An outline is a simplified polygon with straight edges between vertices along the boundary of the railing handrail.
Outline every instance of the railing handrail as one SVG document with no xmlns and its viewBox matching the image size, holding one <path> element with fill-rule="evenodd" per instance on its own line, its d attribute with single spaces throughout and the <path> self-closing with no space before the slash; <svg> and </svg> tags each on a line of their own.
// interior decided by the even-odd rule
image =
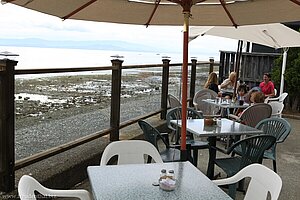
<svg viewBox="0 0 300 200">
<path fill-rule="evenodd" d="M 6 186 L 0 190 L 8 192 L 14 187 L 14 171 L 50 157 L 91 141 L 106 135 L 110 134 L 110 141 L 119 140 L 119 130 L 135 123 L 139 120 L 148 118 L 155 115 L 160 114 L 161 119 L 164 119 L 168 108 L 167 105 L 168 83 L 169 75 L 169 67 L 182 66 L 182 63 L 174 63 L 170 64 L 170 60 L 164 59 L 162 64 L 130 65 L 122 66 L 122 60 L 115 59 L 117 60 L 112 60 L 112 66 L 67 68 L 54 68 L 32 69 L 14 69 L 17 63 L 16 61 L 10 62 L 5 62 L 9 64 L 1 65 L 0 75 L 5 75 L 7 79 L 12 80 L 9 88 L 0 83 L 0 85 L 3 90 L 2 100 L 0 98 L 0 106 L 10 108 L 6 110 L 4 116 L 14 114 L 14 107 L 9 105 L 14 105 L 14 81 L 16 75 L 40 74 L 57 73 L 67 73 L 110 70 L 112 74 L 111 90 L 114 95 L 110 98 L 115 100 L 111 104 L 110 127 L 104 130 L 99 131 L 47 150 L 19 160 L 15 161 L 14 153 L 4 158 L 3 162 L 7 170 L 0 177 L 0 181 Z M 145 115 L 128 120 L 124 122 L 120 122 L 120 102 L 121 80 L 121 72 L 123 69 L 148 68 L 154 68 L 156 67 L 162 67 L 162 83 L 161 108 Z M 10 141 L 15 137 L 14 129 L 10 128 L 14 123 L 12 119 L 12 123 L 0 123 L 1 132 L 0 136 L 6 140 L 1 142 Z M 195 70 L 197 65 L 209 64 L 211 66 L 216 64 L 213 61 L 197 63 L 195 59 L 187 65 L 192 66 L 192 70 Z M 195 76 L 197 75 L 191 73 L 190 95 L 194 93 L 195 81 Z M 11 147 L 6 147 L 9 151 L 14 152 L 15 146 Z M 3 121 L 7 122 L 5 118 L 0 118 Z M 9 103 L 6 99 L 10 99 Z M 10 144 L 15 144 L 10 142 Z"/>
</svg>

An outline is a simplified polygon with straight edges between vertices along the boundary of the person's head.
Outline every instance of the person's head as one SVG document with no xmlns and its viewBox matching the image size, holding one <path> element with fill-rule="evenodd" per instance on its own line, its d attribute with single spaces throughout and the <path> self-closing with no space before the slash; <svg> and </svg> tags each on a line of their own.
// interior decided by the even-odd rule
<svg viewBox="0 0 300 200">
<path fill-rule="evenodd" d="M 255 92 L 253 92 L 250 97 L 250 102 L 255 103 L 264 103 L 265 97 L 264 93 L 257 91 Z"/>
<path fill-rule="evenodd" d="M 267 83 L 268 82 L 271 80 L 271 74 L 269 73 L 264 73 L 263 77 L 263 81 Z"/>
<path fill-rule="evenodd" d="M 236 79 L 236 72 L 231 72 L 229 76 L 229 80 L 232 82 L 234 82 Z"/>
<path fill-rule="evenodd" d="M 209 84 L 213 83 L 218 84 L 218 80 L 217 75 L 215 72 L 211 72 L 208 77 L 206 84 L 205 83 L 205 88 L 208 88 Z"/>
<path fill-rule="evenodd" d="M 247 86 L 243 84 L 241 86 L 240 84 L 237 90 L 239 95 L 240 96 L 244 96 L 247 92 Z"/>
</svg>

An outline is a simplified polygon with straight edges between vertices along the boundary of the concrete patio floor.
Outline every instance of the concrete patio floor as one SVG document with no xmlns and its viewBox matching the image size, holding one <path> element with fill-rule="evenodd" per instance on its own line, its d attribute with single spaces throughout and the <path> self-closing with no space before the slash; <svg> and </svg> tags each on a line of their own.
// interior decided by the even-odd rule
<svg viewBox="0 0 300 200">
<path fill-rule="evenodd" d="M 300 185 L 300 149 L 299 145 L 300 137 L 300 120 L 291 118 L 286 118 L 292 126 L 292 131 L 289 136 L 284 143 L 277 145 L 277 163 L 278 173 L 282 179 L 283 183 L 281 194 L 279 199 L 284 200 L 295 200 L 300 198 L 299 183 Z M 208 160 L 208 150 L 200 150 L 199 153 L 198 168 L 204 173 L 206 173 L 206 169 Z M 91 189 L 88 180 L 86 180 L 83 182 L 78 184 L 73 188 L 84 188 L 91 191 Z M 272 169 L 272 160 L 264 160 L 263 163 L 266 166 Z M 237 192 L 237 199 L 243 199 L 243 192 Z M 225 177 L 224 172 L 216 167 L 215 172 L 221 172 L 221 177 Z M 216 156 L 224 156 L 224 154 L 219 154 Z"/>
</svg>

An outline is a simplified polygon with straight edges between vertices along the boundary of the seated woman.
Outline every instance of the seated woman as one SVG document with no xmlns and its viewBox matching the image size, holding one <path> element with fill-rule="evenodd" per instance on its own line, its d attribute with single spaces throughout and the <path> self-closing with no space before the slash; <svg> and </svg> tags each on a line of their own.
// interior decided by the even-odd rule
<svg viewBox="0 0 300 200">
<path fill-rule="evenodd" d="M 258 92 L 253 92 L 250 97 L 251 106 L 252 105 L 253 105 L 257 103 L 264 103 L 265 97 L 264 93 L 262 92 L 256 91 Z"/>
<path fill-rule="evenodd" d="M 245 102 L 249 104 L 253 103 L 250 101 L 251 95 L 255 92 L 261 92 L 261 89 L 258 87 L 254 87 L 250 90 L 249 90 L 247 94 L 245 94 L 244 99 Z"/>
<path fill-rule="evenodd" d="M 232 90 L 233 93 L 234 87 L 234 85 L 236 81 L 236 72 L 231 72 L 228 79 L 225 79 L 220 86 L 220 89 L 231 90 Z M 232 97 L 232 93 L 229 92 L 225 92 L 221 95 L 223 96 L 231 98 Z M 239 82 L 237 82 L 237 89 L 239 86 Z"/>
<path fill-rule="evenodd" d="M 218 81 L 217 74 L 215 72 L 211 72 L 209 75 L 207 80 L 204 86 L 204 88 L 210 89 L 217 93 L 218 94 L 219 94 Z"/>
<path fill-rule="evenodd" d="M 264 93 L 265 97 L 273 97 L 275 96 L 275 92 L 274 87 L 275 89 L 273 82 L 271 80 L 271 75 L 269 73 L 265 73 L 263 76 L 263 82 L 260 83 L 259 86 L 260 87 L 262 92 Z"/>
</svg>

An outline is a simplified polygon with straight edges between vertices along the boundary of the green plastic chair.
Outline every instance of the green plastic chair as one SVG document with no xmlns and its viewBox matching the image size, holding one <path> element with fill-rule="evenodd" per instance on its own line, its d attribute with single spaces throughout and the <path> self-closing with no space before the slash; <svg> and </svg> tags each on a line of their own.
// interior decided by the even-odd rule
<svg viewBox="0 0 300 200">
<path fill-rule="evenodd" d="M 242 169 L 247 166 L 253 163 L 262 163 L 264 152 L 268 149 L 275 143 L 276 139 L 274 136 L 268 135 L 258 135 L 254 136 L 248 137 L 247 138 L 240 140 L 232 145 L 226 152 L 228 155 L 232 153 L 235 148 L 241 149 L 240 155 L 232 156 L 234 157 L 219 158 L 215 160 L 215 164 L 219 167 L 226 173 L 229 178 L 234 175 Z M 229 195 L 233 198 L 235 198 L 236 188 L 236 184 L 230 184 L 229 187 Z"/>
<path fill-rule="evenodd" d="M 275 144 L 269 149 L 264 152 L 264 154 L 263 158 L 273 160 L 273 169 L 276 173 L 277 172 L 276 159 L 276 147 L 278 143 L 280 143 L 284 142 L 288 135 L 290 134 L 291 130 L 291 126 L 289 122 L 282 118 L 269 118 L 261 121 L 257 124 L 256 128 L 262 130 L 263 130 L 264 134 L 273 136 L 277 139 L 276 140 Z"/>
<path fill-rule="evenodd" d="M 210 148 L 208 142 L 195 140 L 192 133 L 187 132 L 187 137 L 186 141 L 188 153 L 191 154 L 190 151 L 193 150 L 193 159 L 192 161 L 195 166 L 197 166 L 198 154 L 198 150 L 201 149 L 206 149 Z M 179 145 L 180 143 L 180 138 L 181 134 L 180 133 L 180 129 L 177 125 L 171 124 L 170 120 L 181 120 L 182 112 L 181 106 L 170 110 L 168 112 L 166 116 L 167 124 L 168 128 L 175 134 L 175 145 Z M 190 119 L 203 119 L 203 114 L 191 108 L 187 108 L 187 118 Z"/>
<path fill-rule="evenodd" d="M 169 145 L 169 141 L 167 133 L 165 134 L 160 133 L 158 130 L 147 122 L 143 120 L 139 120 L 138 123 L 144 134 L 145 140 L 151 143 L 156 147 L 160 154 L 163 161 L 164 162 L 173 162 L 180 161 L 180 150 L 176 149 L 176 146 L 171 146 Z M 165 146 L 165 149 L 163 150 L 159 149 L 158 143 L 158 139 L 161 139 Z M 148 162 L 152 161 L 151 160 L 148 159 Z M 179 149 L 179 144 L 178 147 Z"/>
</svg>

